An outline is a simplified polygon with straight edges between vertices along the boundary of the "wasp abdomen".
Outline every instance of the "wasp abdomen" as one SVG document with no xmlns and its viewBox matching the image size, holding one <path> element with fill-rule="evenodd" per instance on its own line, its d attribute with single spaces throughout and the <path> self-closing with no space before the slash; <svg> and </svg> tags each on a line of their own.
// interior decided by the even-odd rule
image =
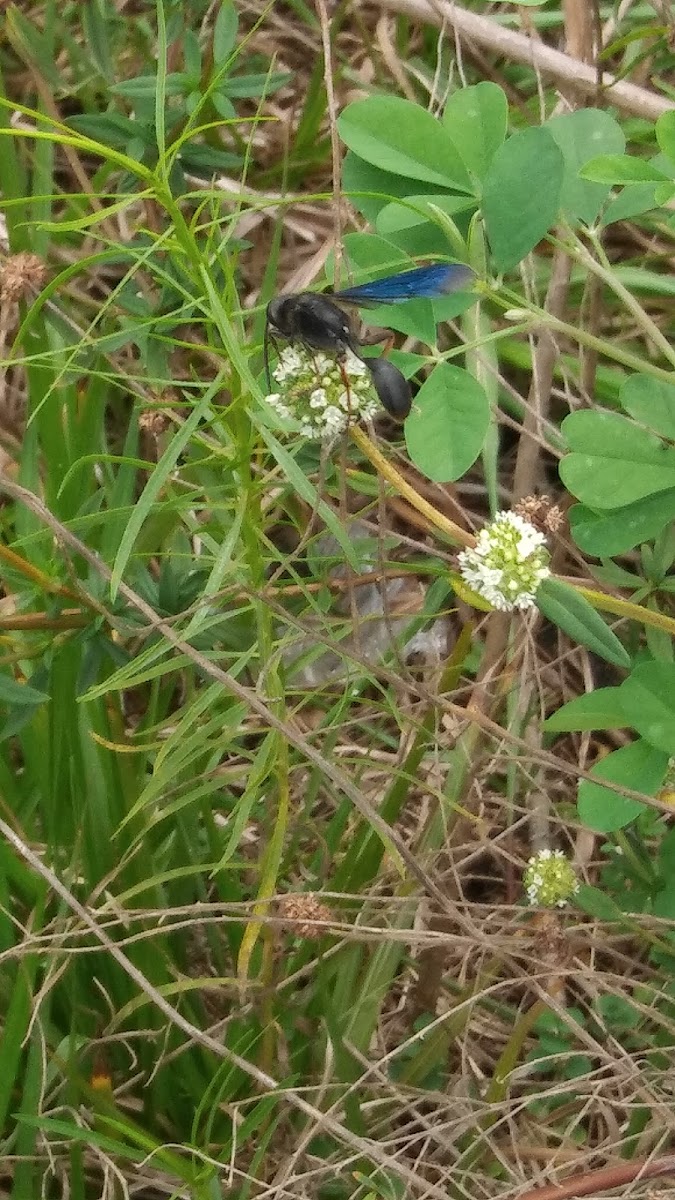
<svg viewBox="0 0 675 1200">
<path fill-rule="evenodd" d="M 391 416 L 398 420 L 403 420 L 409 415 L 412 405 L 412 395 L 409 383 L 399 369 L 386 358 L 380 357 L 372 359 L 363 359 L 370 372 L 373 383 L 379 399 L 382 405 Z"/>
</svg>

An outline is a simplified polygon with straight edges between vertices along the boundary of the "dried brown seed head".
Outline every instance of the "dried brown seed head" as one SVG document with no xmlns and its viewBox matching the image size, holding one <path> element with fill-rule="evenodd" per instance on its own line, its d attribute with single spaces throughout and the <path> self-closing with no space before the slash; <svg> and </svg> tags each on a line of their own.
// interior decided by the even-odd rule
<svg viewBox="0 0 675 1200">
<path fill-rule="evenodd" d="M 156 438 L 166 431 L 169 426 L 169 420 L 166 414 L 160 410 L 156 409 L 147 409 L 142 412 L 139 417 L 139 428 L 141 432 L 148 434 Z"/>
<path fill-rule="evenodd" d="M 540 496 L 531 495 L 525 497 L 514 506 L 514 511 L 524 519 L 529 521 L 535 528 L 546 534 L 556 534 L 561 530 L 565 522 L 564 513 L 558 505 L 554 505 L 547 493 Z"/>
<path fill-rule="evenodd" d="M 300 894 L 290 894 L 281 898 L 278 903 L 278 912 L 282 919 L 287 922 L 294 933 L 298 936 L 306 938 L 317 938 L 327 931 L 314 923 L 332 921 L 332 914 L 329 908 L 312 894 L 298 893 Z"/>
<path fill-rule="evenodd" d="M 7 303 L 16 303 L 21 300 L 40 291 L 44 283 L 47 273 L 46 263 L 37 255 L 25 251 L 6 258 L 0 270 L 0 298 Z"/>
</svg>

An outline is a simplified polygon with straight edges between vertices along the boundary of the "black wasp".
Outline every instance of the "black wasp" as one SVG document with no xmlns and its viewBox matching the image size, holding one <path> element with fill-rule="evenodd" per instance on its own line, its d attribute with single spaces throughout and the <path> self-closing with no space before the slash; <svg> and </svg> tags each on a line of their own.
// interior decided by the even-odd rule
<svg viewBox="0 0 675 1200">
<path fill-rule="evenodd" d="M 340 306 L 367 307 L 380 304 L 391 304 L 419 298 L 435 299 L 469 284 L 474 276 L 473 271 L 465 265 L 436 262 L 327 295 L 308 292 L 276 297 L 267 305 L 264 353 L 267 376 L 270 383 L 269 358 L 269 342 L 277 338 L 300 343 L 308 348 L 333 353 L 338 359 L 349 350 L 364 362 L 370 372 L 374 388 L 383 406 L 390 415 L 400 420 L 406 419 L 411 409 L 412 396 L 409 384 L 399 369 L 385 358 L 364 358 L 347 315 Z"/>
</svg>

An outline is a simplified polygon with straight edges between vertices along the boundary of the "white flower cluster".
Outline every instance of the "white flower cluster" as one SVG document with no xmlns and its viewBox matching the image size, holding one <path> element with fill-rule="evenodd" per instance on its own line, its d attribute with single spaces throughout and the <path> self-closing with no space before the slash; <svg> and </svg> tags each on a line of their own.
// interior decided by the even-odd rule
<svg viewBox="0 0 675 1200">
<path fill-rule="evenodd" d="M 536 592 L 541 582 L 550 575 L 550 556 L 545 544 L 545 536 L 529 522 L 515 512 L 501 511 L 480 532 L 475 547 L 462 551 L 458 557 L 460 572 L 466 584 L 498 610 L 510 611 L 534 606 Z"/>
<path fill-rule="evenodd" d="M 523 880 L 529 904 L 547 907 L 562 907 L 566 905 L 571 896 L 579 892 L 579 885 L 573 865 L 560 850 L 545 849 L 528 860 Z"/>
<path fill-rule="evenodd" d="M 368 369 L 362 361 L 349 351 L 340 362 L 321 352 L 311 352 L 303 347 L 287 346 L 282 350 L 273 378 L 280 386 L 280 391 L 267 396 L 266 400 L 280 416 L 298 421 L 302 435 L 310 439 L 332 440 L 344 431 L 351 422 L 373 417 L 380 407 Z"/>
</svg>

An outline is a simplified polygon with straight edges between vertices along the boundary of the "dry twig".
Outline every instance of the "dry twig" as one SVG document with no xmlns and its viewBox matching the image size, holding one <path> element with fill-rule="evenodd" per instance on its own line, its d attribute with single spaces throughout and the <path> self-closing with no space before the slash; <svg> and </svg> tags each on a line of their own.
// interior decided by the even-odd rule
<svg viewBox="0 0 675 1200">
<path fill-rule="evenodd" d="M 579 61 L 571 56 L 515 31 L 507 29 L 486 17 L 469 12 L 450 0 L 380 0 L 386 8 L 432 25 L 452 27 L 459 36 L 502 55 L 512 61 L 523 63 L 553 78 L 557 83 L 576 90 L 582 96 L 597 95 L 598 75 L 595 67 Z M 602 98 L 620 111 L 654 121 L 665 112 L 673 110 L 675 104 L 670 100 L 646 89 L 624 81 L 615 80 L 611 74 L 603 73 L 602 80 L 603 85 Z"/>
</svg>

